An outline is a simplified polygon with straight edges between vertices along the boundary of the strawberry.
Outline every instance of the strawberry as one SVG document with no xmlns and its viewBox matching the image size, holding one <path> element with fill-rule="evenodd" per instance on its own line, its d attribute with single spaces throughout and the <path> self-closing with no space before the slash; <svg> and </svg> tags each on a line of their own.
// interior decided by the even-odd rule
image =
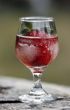
<svg viewBox="0 0 70 110">
<path fill-rule="evenodd" d="M 38 30 L 32 30 L 28 32 L 27 32 L 26 36 L 37 36 L 38 34 Z"/>
<path fill-rule="evenodd" d="M 41 37 L 46 37 L 47 35 L 44 31 L 32 30 L 31 31 L 26 33 L 26 36 L 30 36 Z"/>
</svg>

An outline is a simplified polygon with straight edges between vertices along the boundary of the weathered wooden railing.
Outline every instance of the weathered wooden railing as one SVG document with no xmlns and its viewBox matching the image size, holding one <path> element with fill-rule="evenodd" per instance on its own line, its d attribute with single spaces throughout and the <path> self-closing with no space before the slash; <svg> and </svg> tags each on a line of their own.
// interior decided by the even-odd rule
<svg viewBox="0 0 70 110">
<path fill-rule="evenodd" d="M 43 83 L 43 87 L 50 93 L 57 95 L 59 98 L 58 100 L 48 103 L 44 104 L 37 105 L 33 105 L 29 104 L 31 105 L 23 103 L 22 103 L 18 100 L 18 96 L 21 94 L 25 94 L 27 90 L 28 91 L 32 86 L 32 82 L 27 80 L 20 79 L 14 78 L 4 77 L 0 77 L 0 110 L 70 110 L 70 87 L 61 86 L 53 84 Z"/>
</svg>

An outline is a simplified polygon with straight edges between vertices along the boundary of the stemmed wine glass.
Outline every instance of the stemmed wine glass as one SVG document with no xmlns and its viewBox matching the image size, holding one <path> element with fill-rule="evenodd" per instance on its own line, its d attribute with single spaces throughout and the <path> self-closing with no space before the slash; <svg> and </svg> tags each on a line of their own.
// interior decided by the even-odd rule
<svg viewBox="0 0 70 110">
<path fill-rule="evenodd" d="M 20 19 L 20 25 L 19 30 L 16 36 L 16 55 L 19 61 L 27 67 L 32 73 L 34 82 L 34 86 L 33 87 L 28 94 L 23 95 L 19 96 L 20 101 L 23 102 L 28 103 L 32 103 L 39 104 L 52 101 L 57 99 L 52 95 L 48 93 L 42 88 L 41 81 L 41 77 L 43 73 L 45 67 L 47 67 L 47 65 L 51 63 L 56 57 L 58 53 L 59 48 L 58 47 L 58 38 L 57 36 L 55 23 L 54 18 L 50 17 L 23 17 L 21 18 Z"/>
</svg>

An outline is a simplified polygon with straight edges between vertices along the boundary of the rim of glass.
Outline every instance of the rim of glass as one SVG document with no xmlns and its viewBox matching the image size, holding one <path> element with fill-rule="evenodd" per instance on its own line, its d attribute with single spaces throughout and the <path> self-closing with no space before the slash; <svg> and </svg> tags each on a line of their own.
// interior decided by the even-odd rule
<svg viewBox="0 0 70 110">
<path fill-rule="evenodd" d="M 20 20 L 22 23 L 23 21 L 30 22 L 39 22 L 50 21 L 54 21 L 54 18 L 52 17 L 21 17 Z"/>
</svg>

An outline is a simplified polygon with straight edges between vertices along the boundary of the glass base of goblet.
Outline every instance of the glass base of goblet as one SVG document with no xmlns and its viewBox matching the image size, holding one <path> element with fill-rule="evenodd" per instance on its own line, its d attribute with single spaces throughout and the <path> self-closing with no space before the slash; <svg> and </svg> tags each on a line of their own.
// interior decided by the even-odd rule
<svg viewBox="0 0 70 110">
<path fill-rule="evenodd" d="M 19 96 L 19 100 L 22 102 L 30 104 L 38 104 L 47 103 L 53 101 L 55 101 L 57 98 L 52 95 L 45 92 L 42 87 L 38 88 L 37 87 L 33 87 L 31 91 L 29 92 L 30 93 L 25 95 Z"/>
</svg>

